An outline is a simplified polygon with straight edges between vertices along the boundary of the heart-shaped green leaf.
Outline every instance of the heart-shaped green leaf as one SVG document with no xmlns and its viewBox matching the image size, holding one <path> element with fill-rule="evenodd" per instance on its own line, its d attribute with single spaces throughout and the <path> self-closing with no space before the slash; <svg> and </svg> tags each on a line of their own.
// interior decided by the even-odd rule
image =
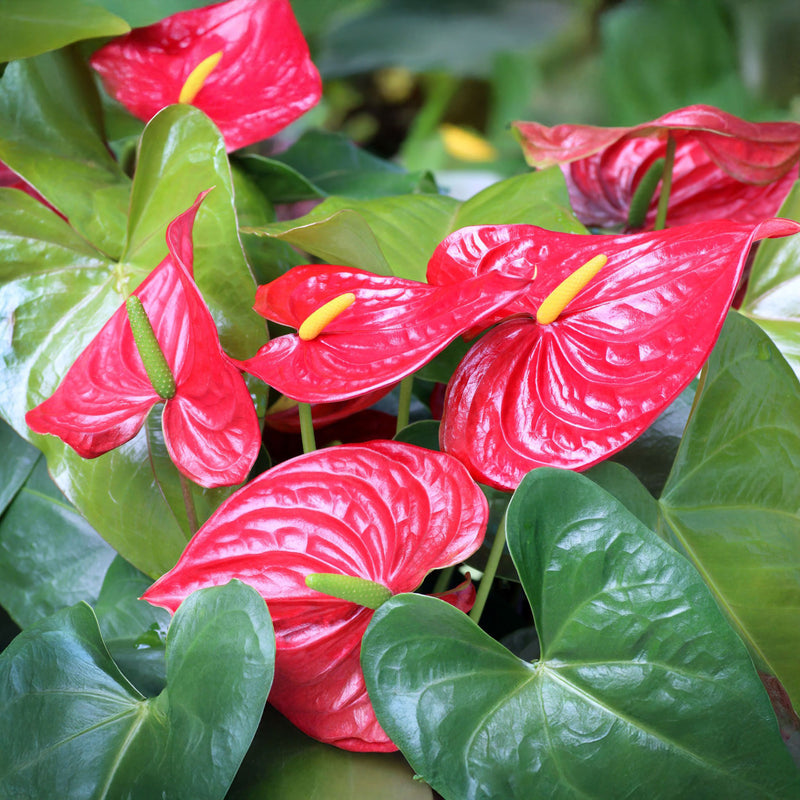
<svg viewBox="0 0 800 800">
<path fill-rule="evenodd" d="M 80 40 L 106 36 L 115 36 L 127 33 L 131 28 L 125 21 L 95 4 L 81 0 L 3 0 L 3 24 L 0 30 L 0 61 L 9 61 L 34 56 Z"/>
<path fill-rule="evenodd" d="M 396 596 L 377 611 L 363 641 L 362 661 L 366 682 L 378 719 L 418 773 L 448 800 L 491 798 L 559 798 L 794 797 L 800 788 L 799 778 L 780 737 L 771 705 L 741 641 L 726 622 L 695 569 L 587 477 L 565 471 L 539 468 L 525 478 L 512 499 L 507 516 L 508 545 L 534 613 L 542 650 L 542 659 L 533 664 L 518 659 L 459 612 L 434 599 L 412 595 Z"/>
<path fill-rule="evenodd" d="M 4 457 L 0 462 L 0 516 L 4 513 L 9 504 L 28 478 L 41 456 L 41 452 L 23 439 L 8 425 L 0 420 L 0 452 L 4 453 Z"/>
<path fill-rule="evenodd" d="M 702 573 L 718 602 L 749 647 L 758 667 L 779 677 L 796 707 L 800 707 L 800 672 L 797 655 L 800 650 L 800 418 L 800 383 L 775 346 L 759 327 L 732 311 L 712 355 L 670 477 L 659 502 L 665 531 Z"/>
<path fill-rule="evenodd" d="M 557 168 L 517 176 L 495 184 L 463 203 L 445 195 L 414 194 L 365 200 L 330 197 L 305 216 L 288 222 L 276 223 L 246 230 L 259 235 L 272 236 L 291 243 L 332 264 L 356 267 L 381 274 L 389 274 L 425 282 L 428 261 L 437 244 L 453 231 L 469 225 L 526 223 L 568 232 L 581 232 L 585 230 L 571 214 L 563 177 Z"/>
<path fill-rule="evenodd" d="M 22 436 L 30 436 L 23 414 L 50 395 L 77 356 L 122 302 L 166 254 L 165 226 L 192 203 L 198 193 L 215 185 L 200 210 L 194 228 L 196 275 L 225 345 L 233 355 L 250 356 L 266 339 L 263 322 L 250 308 L 256 289 L 239 244 L 230 172 L 221 136 L 211 121 L 197 109 L 172 106 L 159 113 L 144 130 L 131 200 L 131 215 L 123 258 L 118 264 L 97 251 L 50 210 L 18 190 L 0 190 L 0 244 L 5 256 L 0 289 L 0 329 L 4 367 L 0 374 L 0 411 Z M 91 461 L 84 460 L 54 437 L 36 437 L 35 442 L 45 453 L 56 483 L 96 530 L 132 564 L 155 578 L 173 566 L 188 539 L 189 528 L 178 475 L 166 453 L 155 409 L 144 431 L 123 447 Z M 230 491 L 191 489 L 201 523 Z M 255 401 L 262 402 L 267 388 L 254 382 Z"/>
<path fill-rule="evenodd" d="M 760 244 L 754 261 L 741 311 L 760 325 L 769 335 L 800 378 L 800 235 L 777 240 L 766 240 Z M 778 216 L 800 221 L 800 181 L 797 181 L 778 213 Z"/>
<path fill-rule="evenodd" d="M 130 181 L 110 154 L 103 135 L 102 114 L 96 87 L 86 64 L 74 50 L 59 50 L 9 64 L 0 82 L 0 159 L 32 185 L 67 218 L 75 229 L 111 258 L 119 257 L 122 247 L 130 186 Z"/>
<path fill-rule="evenodd" d="M 267 608 L 262 598 L 250 587 L 234 581 L 226 586 L 204 589 L 189 597 L 175 615 L 167 639 L 167 688 L 156 698 L 144 699 L 125 678 L 107 652 L 95 616 L 85 603 L 68 608 L 20 634 L 0 657 L 0 711 L 6 731 L 0 751 L 0 795 L 11 798 L 124 797 L 136 800 L 170 797 L 216 800 L 223 797 L 254 735 L 271 684 L 274 661 L 274 638 Z"/>
</svg>

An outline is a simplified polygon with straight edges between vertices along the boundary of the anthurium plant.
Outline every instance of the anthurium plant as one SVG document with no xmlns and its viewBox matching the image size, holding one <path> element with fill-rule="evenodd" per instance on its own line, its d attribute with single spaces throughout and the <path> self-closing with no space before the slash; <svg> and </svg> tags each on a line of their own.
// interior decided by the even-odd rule
<svg viewBox="0 0 800 800">
<path fill-rule="evenodd" d="M 51 4 L 11 2 L 0 89 L 0 562 L 0 798 L 446 798 L 795 798 L 800 796 L 800 336 L 796 303 L 800 269 L 800 123 L 747 121 L 709 105 L 692 105 L 625 128 L 513 121 L 520 169 L 459 200 L 439 188 L 432 174 L 406 172 L 303 116 L 321 99 L 323 85 L 289 0 L 145 3 L 129 20 L 115 5 L 63 0 L 71 26 L 53 26 Z"/>
</svg>

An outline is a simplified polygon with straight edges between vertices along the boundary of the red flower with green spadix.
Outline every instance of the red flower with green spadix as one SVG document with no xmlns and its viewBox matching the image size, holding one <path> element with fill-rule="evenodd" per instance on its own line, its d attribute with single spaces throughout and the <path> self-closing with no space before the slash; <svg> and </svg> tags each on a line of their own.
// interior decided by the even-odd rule
<svg viewBox="0 0 800 800">
<path fill-rule="evenodd" d="M 215 324 L 192 276 L 192 226 L 205 192 L 200 195 L 193 206 L 170 223 L 166 236 L 169 253 L 132 294 L 75 361 L 53 395 L 27 413 L 26 422 L 35 433 L 56 435 L 85 458 L 95 458 L 129 441 L 137 434 L 154 405 L 164 402 L 162 422 L 166 447 L 178 470 L 203 487 L 238 484 L 245 480 L 260 448 L 260 430 L 253 402 L 241 374 L 222 352 Z"/>
<path fill-rule="evenodd" d="M 483 541 L 488 514 L 486 498 L 459 462 L 447 455 L 399 442 L 375 441 L 360 445 L 341 445 L 303 455 L 274 467 L 233 494 L 197 532 L 174 567 L 145 592 L 142 599 L 174 611 L 193 590 L 238 579 L 252 585 L 267 601 L 274 625 L 277 645 L 275 676 L 269 701 L 305 733 L 348 750 L 385 751 L 396 749 L 377 722 L 368 697 L 360 667 L 360 641 L 376 607 L 391 595 L 415 590 L 430 570 L 456 564 L 471 555 Z M 442 596 L 457 607 L 468 611 L 475 594 L 469 585 Z"/>
<path fill-rule="evenodd" d="M 607 228 L 620 226 L 653 228 L 659 194 L 659 183 L 670 136 L 674 141 L 674 161 L 666 224 L 672 226 L 724 218 L 753 225 L 776 214 L 798 174 L 800 155 L 800 124 L 793 122 L 749 122 L 710 106 L 696 105 L 672 111 L 652 121 L 633 126 L 609 128 L 566 124 L 549 127 L 533 122 L 518 122 L 513 125 L 529 164 L 541 168 L 559 164 L 567 181 L 571 203 L 578 218 L 586 225 Z M 637 201 L 644 204 L 632 220 L 632 207 L 641 187 Z"/>
<path fill-rule="evenodd" d="M 683 226 L 656 232 L 611 236 L 563 234 L 525 225 L 472 227 L 457 231 L 440 244 L 429 263 L 428 280 L 447 285 L 493 271 L 530 276 L 529 288 L 496 314 L 506 318 L 488 332 L 469 350 L 448 384 L 440 436 L 442 448 L 466 464 L 475 479 L 502 489 L 513 490 L 527 472 L 540 465 L 582 470 L 608 457 L 643 432 L 699 371 L 717 339 L 752 244 L 761 239 L 791 235 L 800 231 L 800 223 L 772 218 L 753 226 L 724 220 Z"/>
<path fill-rule="evenodd" d="M 258 288 L 254 309 L 269 320 L 298 329 L 298 333 L 272 339 L 252 358 L 238 365 L 289 397 L 303 402 L 318 403 L 346 400 L 391 385 L 416 371 L 468 328 L 509 301 L 525 287 L 527 280 L 496 274 L 482 275 L 448 286 L 431 286 L 425 283 L 375 274 L 349 267 L 325 265 L 298 265 L 276 280 Z"/>
<path fill-rule="evenodd" d="M 189 102 L 204 111 L 220 128 L 229 151 L 264 139 L 278 132 L 318 102 L 321 95 L 321 82 L 288 0 L 230 0 L 223 3 L 177 13 L 149 26 L 136 29 L 104 46 L 92 56 L 90 63 L 100 75 L 108 92 L 136 116 L 147 121 L 166 105 Z"/>
</svg>

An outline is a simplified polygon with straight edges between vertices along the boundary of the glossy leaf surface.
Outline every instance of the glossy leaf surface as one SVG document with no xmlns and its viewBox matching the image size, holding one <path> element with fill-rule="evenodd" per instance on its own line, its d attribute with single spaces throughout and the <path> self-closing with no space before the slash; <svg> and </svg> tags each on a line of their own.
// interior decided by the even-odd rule
<svg viewBox="0 0 800 800">
<path fill-rule="evenodd" d="M 174 610 L 193 590 L 237 578 L 250 583 L 267 600 L 275 626 L 278 650 L 275 680 L 270 702 L 307 734 L 350 750 L 394 750 L 375 720 L 363 684 L 358 661 L 361 638 L 373 612 L 365 607 L 316 592 L 306 586 L 305 577 L 313 573 L 335 573 L 374 581 L 395 593 L 417 589 L 428 571 L 460 562 L 478 547 L 484 535 L 488 508 L 481 492 L 458 462 L 447 456 L 400 443 L 377 441 L 361 445 L 344 445 L 316 451 L 279 464 L 246 485 L 226 501 L 190 542 L 174 569 L 157 581 L 143 596 L 147 601 Z"/>
<path fill-rule="evenodd" d="M 90 71 L 74 51 L 61 50 L 10 64 L 4 72 L 0 86 L 0 159 L 29 183 L 69 220 L 74 229 L 110 258 L 118 258 L 122 249 L 130 185 L 130 181 L 110 154 L 104 138 L 100 102 Z"/>
<path fill-rule="evenodd" d="M 273 236 L 293 244 L 331 264 L 340 264 L 382 274 L 424 282 L 427 263 L 437 245 L 449 234 L 461 227 L 478 224 L 529 223 L 577 233 L 584 230 L 571 213 L 563 178 L 557 170 L 547 170 L 501 181 L 464 202 L 441 195 L 411 195 L 363 200 L 336 197 L 328 198 L 311 212 L 297 220 L 272 224 L 249 230 L 259 235 Z"/>
<path fill-rule="evenodd" d="M 798 376 L 800 376 L 800 237 L 794 237 L 785 241 L 765 242 L 758 250 L 751 270 L 746 293 L 740 310 L 759 324 L 769 335 Z M 796 183 L 780 210 L 780 215 L 800 222 L 800 183 Z"/>
<path fill-rule="evenodd" d="M 381 721 L 416 771 L 448 800 L 491 798 L 648 796 L 667 799 L 690 794 L 736 798 L 795 796 L 800 782 L 779 734 L 771 705 L 743 645 L 725 621 L 697 571 L 590 480 L 571 472 L 542 469 L 529 474 L 511 501 L 507 523 L 509 548 L 532 606 L 542 647 L 541 660 L 532 664 L 517 658 L 470 622 L 435 600 L 413 596 L 394 597 L 378 610 L 364 640 L 362 662 L 370 694 Z"/>
<path fill-rule="evenodd" d="M 204 193 L 190 208 L 175 219 L 167 230 L 169 255 L 132 294 L 140 299 L 174 380 L 174 395 L 164 402 L 163 423 L 165 441 L 172 460 L 182 473 L 206 488 L 242 483 L 254 463 L 260 444 L 260 430 L 250 394 L 238 370 L 228 361 L 220 347 L 215 324 L 192 278 L 192 227 Z M 144 365 L 140 345 L 135 341 L 126 308 L 120 307 L 71 367 L 53 395 L 26 414 L 26 421 L 34 432 L 55 434 L 85 458 L 94 458 L 131 440 L 141 428 L 150 409 L 161 400 Z"/>
<path fill-rule="evenodd" d="M 67 797 L 124 796 L 143 800 L 164 795 L 212 800 L 224 796 L 255 732 L 271 682 L 275 643 L 265 603 L 252 589 L 238 583 L 198 593 L 186 602 L 169 627 L 167 687 L 157 698 L 146 699 L 132 687 L 109 656 L 91 609 L 83 604 L 64 610 L 20 634 L 0 657 L 0 704 L 4 726 L 14 734 L 5 736 L 0 758 L 0 789 L 6 797 Z"/>
<path fill-rule="evenodd" d="M 446 284 L 495 270 L 532 279 L 529 289 L 495 314 L 497 318 L 510 316 L 482 337 L 462 361 L 448 386 L 441 435 L 442 447 L 467 465 L 476 479 L 498 488 L 513 489 L 528 471 L 541 465 L 585 469 L 616 451 L 640 434 L 696 375 L 715 342 L 753 242 L 766 237 L 795 234 L 800 225 L 787 220 L 768 220 L 753 228 L 722 220 L 643 234 L 615 236 L 578 236 L 554 233 L 529 226 L 489 226 L 463 229 L 442 242 L 430 262 L 430 283 Z M 609 261 L 552 324 L 538 324 L 533 316 L 546 296 L 568 275 L 601 252 Z"/>
<path fill-rule="evenodd" d="M 0 373 L 0 406 L 3 416 L 25 437 L 30 435 L 23 418 L 26 411 L 51 394 L 76 358 L 121 304 L 167 253 L 166 224 L 190 205 L 198 193 L 214 186 L 195 222 L 195 268 L 199 286 L 207 300 L 224 345 L 232 354 L 249 355 L 265 340 L 263 322 L 249 310 L 255 289 L 238 240 L 230 174 L 219 133 L 201 111 L 189 107 L 166 110 L 146 127 L 141 143 L 125 260 L 116 264 L 94 248 L 56 215 L 18 190 L 0 189 L 0 234 L 4 255 L 0 301 L 3 369 Z M 156 407 L 148 419 L 147 429 L 126 445 L 93 461 L 84 460 L 56 439 L 41 439 L 52 475 L 64 493 L 113 547 L 141 570 L 156 577 L 174 565 L 190 532 L 177 473 L 167 455 Z M 201 523 L 219 503 L 221 490 L 207 491 L 191 488 Z M 262 402 L 266 389 L 262 384 L 252 387 L 255 398 Z"/>
<path fill-rule="evenodd" d="M 273 321 L 297 328 L 317 309 L 344 293 L 352 293 L 356 300 L 309 341 L 294 333 L 271 340 L 252 357 L 239 365 L 282 393 L 299 401 L 315 403 L 344 400 L 391 385 L 417 370 L 466 330 L 509 301 L 525 287 L 525 281 L 493 273 L 445 286 L 436 286 L 330 265 L 311 265 L 295 267 L 279 279 L 259 288 L 254 310 Z"/>
<path fill-rule="evenodd" d="M 310 59 L 307 46 L 287 0 L 230 0 L 226 2 L 181 12 L 111 42 L 92 55 L 91 64 L 101 76 L 108 92 L 136 116 L 147 121 L 163 108 L 179 102 L 183 87 L 197 66 L 214 54 L 221 53 L 221 60 L 200 85 L 195 96 L 184 101 L 195 105 L 211 117 L 223 133 L 228 151 L 268 138 L 285 127 L 318 101 L 321 91 L 319 75 Z"/>
<path fill-rule="evenodd" d="M 24 0 L 5 0 L 3 7 L 3 26 L 0 35 L 0 62 L 26 58 L 82 40 L 98 37 L 122 35 L 131 29 L 126 21 L 93 3 L 82 0 L 38 0 L 34 3 Z"/>
<path fill-rule="evenodd" d="M 754 325 L 733 312 L 713 353 L 671 474 L 660 500 L 665 532 L 695 564 L 708 583 L 720 605 L 748 645 L 759 668 L 779 677 L 796 707 L 800 706 L 800 671 L 796 657 L 800 643 L 800 400 L 798 380 L 767 336 Z"/>
<path fill-rule="evenodd" d="M 634 192 L 653 161 L 665 155 L 667 133 L 676 140 L 675 164 L 667 218 L 670 226 L 721 218 L 752 224 L 775 214 L 797 175 L 797 164 L 800 159 L 800 124 L 791 122 L 752 123 L 710 106 L 695 105 L 673 111 L 647 123 L 625 128 L 603 128 L 585 125 L 558 125 L 551 128 L 532 122 L 515 122 L 515 129 L 530 165 L 541 167 L 563 164 L 574 212 L 587 225 L 610 227 L 626 222 Z M 645 224 L 652 228 L 658 199 L 657 193 L 651 201 Z"/>
</svg>

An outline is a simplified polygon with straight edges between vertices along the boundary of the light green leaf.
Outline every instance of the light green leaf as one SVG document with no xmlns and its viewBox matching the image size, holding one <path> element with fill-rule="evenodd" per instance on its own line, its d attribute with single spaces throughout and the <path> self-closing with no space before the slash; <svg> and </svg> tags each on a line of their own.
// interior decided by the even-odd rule
<svg viewBox="0 0 800 800">
<path fill-rule="evenodd" d="M 111 258 L 119 257 L 122 247 L 130 186 L 130 181 L 110 154 L 104 138 L 100 102 L 93 79 L 86 64 L 75 50 L 59 50 L 9 64 L 0 81 L 0 159 L 35 188 L 68 219 L 75 230 Z"/>
<path fill-rule="evenodd" d="M 368 691 L 379 721 L 418 773 L 448 800 L 643 797 L 668 800 L 684 796 L 737 798 L 796 797 L 800 779 L 782 741 L 770 702 L 742 643 L 725 620 L 704 583 L 693 567 L 588 478 L 572 472 L 541 468 L 526 475 L 512 499 L 507 516 L 508 546 L 533 609 L 542 657 L 533 664 L 521 660 L 480 630 L 468 617 L 442 601 L 416 595 L 397 595 L 377 610 L 363 640 L 362 663 Z"/>
<path fill-rule="evenodd" d="M 765 240 L 759 244 L 748 281 L 747 291 L 740 310 L 760 325 L 769 335 L 795 372 L 800 378 L 800 234 L 778 239 Z M 800 221 L 800 181 L 797 181 L 776 216 Z"/>
<path fill-rule="evenodd" d="M 469 225 L 527 223 L 558 230 L 580 232 L 585 231 L 570 212 L 565 183 L 560 171 L 555 169 L 516 176 L 493 185 L 463 203 L 447 196 L 418 194 L 362 200 L 333 197 L 326 199 L 310 213 L 296 220 L 245 229 L 249 233 L 275 237 L 291 243 L 332 264 L 356 267 L 380 274 L 388 274 L 419 281 L 425 280 L 428 261 L 439 242 L 455 230 Z"/>
<path fill-rule="evenodd" d="M 226 586 L 200 590 L 187 599 L 175 615 L 167 639 L 167 688 L 156 698 L 146 699 L 134 689 L 109 656 L 92 610 L 83 604 L 64 610 L 20 634 L 0 657 L 0 712 L 6 731 L 0 755 L 0 795 L 21 800 L 38 800 L 42 798 L 125 797 L 134 800 L 151 800 L 156 797 L 186 797 L 195 800 L 217 800 L 225 794 L 254 735 L 271 684 L 274 661 L 274 637 L 266 605 L 254 589 L 234 581 Z"/>
<path fill-rule="evenodd" d="M 748 646 L 758 666 L 780 679 L 796 707 L 800 707 L 800 671 L 797 654 L 800 650 L 800 383 L 769 338 L 754 324 L 732 311 L 710 358 L 687 429 L 660 502 L 665 534 L 691 559 L 706 580 L 718 602 Z"/>
<path fill-rule="evenodd" d="M 4 0 L 2 10 L 3 20 L 0 29 L 0 62 L 26 58 L 85 39 L 123 35 L 131 29 L 128 23 L 96 4 L 82 0 Z"/>
</svg>

